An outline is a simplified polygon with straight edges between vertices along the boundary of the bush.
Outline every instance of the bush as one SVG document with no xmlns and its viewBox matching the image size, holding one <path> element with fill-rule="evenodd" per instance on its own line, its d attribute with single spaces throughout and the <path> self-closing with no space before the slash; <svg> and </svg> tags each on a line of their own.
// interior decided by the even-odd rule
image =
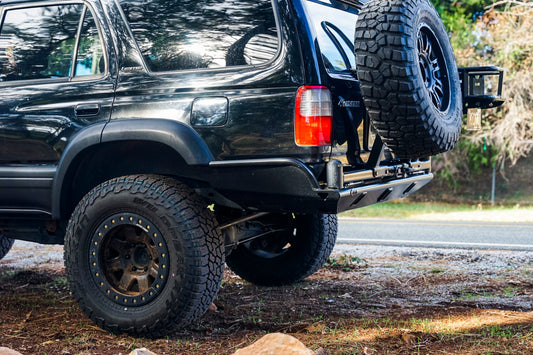
<svg viewBox="0 0 533 355">
<path fill-rule="evenodd" d="M 432 1 L 440 13 L 446 26 L 450 33 L 458 64 L 462 66 L 495 65 L 505 68 L 504 85 L 504 96 L 507 100 L 502 109 L 494 110 L 483 110 L 483 130 L 473 133 L 465 132 L 455 150 L 436 159 L 436 166 L 444 169 L 439 173 L 453 183 L 457 177 L 467 177 L 472 173 L 479 172 L 483 166 L 493 166 L 508 159 L 513 166 L 520 157 L 528 156 L 533 146 L 533 66 L 533 3 L 506 0 L 495 3 L 479 0 L 457 1 Z"/>
</svg>

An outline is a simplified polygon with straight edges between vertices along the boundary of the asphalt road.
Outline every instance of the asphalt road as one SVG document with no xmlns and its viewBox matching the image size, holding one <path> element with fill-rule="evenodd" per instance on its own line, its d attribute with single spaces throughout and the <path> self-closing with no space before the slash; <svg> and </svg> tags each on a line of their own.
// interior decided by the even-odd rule
<svg viewBox="0 0 533 355">
<path fill-rule="evenodd" d="M 373 244 L 393 246 L 441 247 L 455 248 L 471 248 L 517 250 L 524 250 L 533 251 L 533 223 L 485 222 L 428 221 L 408 220 L 340 218 L 339 223 L 339 230 L 337 243 L 348 244 Z"/>
</svg>

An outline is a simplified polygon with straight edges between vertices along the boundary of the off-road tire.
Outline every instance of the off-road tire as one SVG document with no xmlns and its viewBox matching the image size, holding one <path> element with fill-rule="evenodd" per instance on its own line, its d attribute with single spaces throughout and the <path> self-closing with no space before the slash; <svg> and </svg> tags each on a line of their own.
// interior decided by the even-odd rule
<svg viewBox="0 0 533 355">
<path fill-rule="evenodd" d="M 428 0 L 371 0 L 360 11 L 356 26 L 355 43 L 356 65 L 364 101 L 373 125 L 385 144 L 400 158 L 416 158 L 428 156 L 452 149 L 459 138 L 462 121 L 462 99 L 458 72 L 455 59 L 448 36 L 439 16 Z"/>
<path fill-rule="evenodd" d="M 160 336 L 190 323 L 205 313 L 218 292 L 224 269 L 224 243 L 215 218 L 205 203 L 188 186 L 169 178 L 158 176 L 141 175 L 116 178 L 100 184 L 88 193 L 77 206 L 68 225 L 65 243 L 65 260 L 66 272 L 72 293 L 86 314 L 100 327 L 114 333 L 148 336 Z"/>
<path fill-rule="evenodd" d="M 289 285 L 304 279 L 319 270 L 328 259 L 335 244 L 337 233 L 337 216 L 328 214 L 316 214 L 312 215 L 286 215 L 280 217 L 281 226 L 288 223 L 292 226 L 283 236 L 278 236 L 280 243 L 274 240 L 277 236 L 267 236 L 262 239 L 239 245 L 227 258 L 227 264 L 231 270 L 244 279 L 256 285 L 269 286 Z M 288 248 L 282 249 L 287 243 L 291 244 Z M 277 247 L 271 247 L 270 243 L 276 243 Z"/>
<path fill-rule="evenodd" d="M 10 250 L 14 243 L 14 240 L 6 237 L 5 236 L 0 234 L 0 259 L 4 258 L 6 255 Z"/>
</svg>

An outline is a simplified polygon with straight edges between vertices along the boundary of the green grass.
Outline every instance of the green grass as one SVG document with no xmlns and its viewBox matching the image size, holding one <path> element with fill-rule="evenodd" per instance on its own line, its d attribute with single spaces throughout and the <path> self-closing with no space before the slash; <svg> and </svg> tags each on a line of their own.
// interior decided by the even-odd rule
<svg viewBox="0 0 533 355">
<path fill-rule="evenodd" d="M 533 214 L 533 207 L 507 206 L 501 206 L 473 205 L 459 204 L 461 205 L 433 203 L 414 203 L 404 202 L 400 200 L 371 205 L 366 207 L 347 211 L 340 214 L 341 217 L 374 218 L 394 218 L 403 219 L 416 218 L 417 215 L 428 214 L 448 214 L 457 212 L 481 214 L 494 211 L 501 212 L 510 213 L 518 211 L 525 212 Z"/>
</svg>

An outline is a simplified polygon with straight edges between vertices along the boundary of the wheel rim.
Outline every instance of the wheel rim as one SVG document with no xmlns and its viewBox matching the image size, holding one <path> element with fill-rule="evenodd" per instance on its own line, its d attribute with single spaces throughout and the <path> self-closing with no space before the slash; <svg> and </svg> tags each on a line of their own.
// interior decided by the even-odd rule
<svg viewBox="0 0 533 355">
<path fill-rule="evenodd" d="M 450 100 L 450 86 L 446 63 L 441 47 L 433 31 L 427 25 L 423 25 L 419 28 L 417 42 L 418 60 L 423 82 L 434 107 L 441 112 L 447 111 Z"/>
<path fill-rule="evenodd" d="M 147 219 L 137 214 L 129 213 L 119 213 L 106 218 L 96 229 L 92 237 L 89 257 L 90 267 L 93 279 L 105 296 L 114 302 L 124 306 L 141 306 L 153 300 L 163 289 L 168 277 L 169 261 L 169 255 L 167 245 L 157 227 Z"/>
</svg>

